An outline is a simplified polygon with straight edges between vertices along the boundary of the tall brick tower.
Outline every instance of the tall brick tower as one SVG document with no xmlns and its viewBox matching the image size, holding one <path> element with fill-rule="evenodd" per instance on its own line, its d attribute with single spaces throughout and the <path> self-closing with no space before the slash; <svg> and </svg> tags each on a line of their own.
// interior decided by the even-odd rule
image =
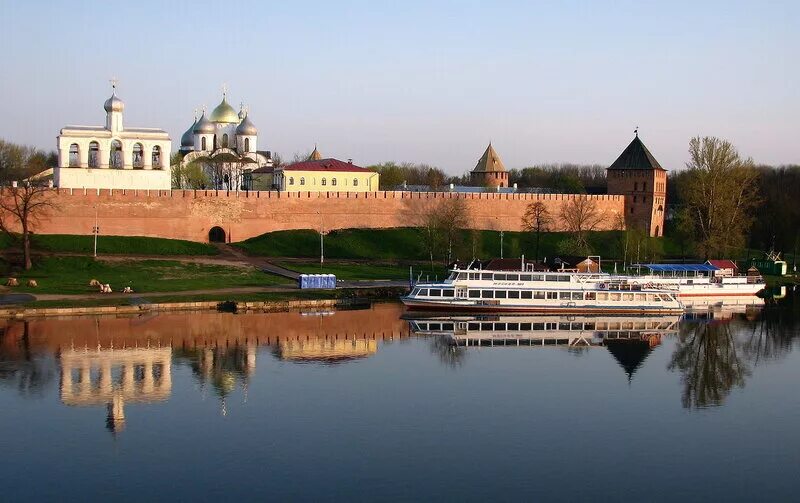
<svg viewBox="0 0 800 503">
<path fill-rule="evenodd" d="M 663 236 L 665 199 L 667 178 L 666 172 L 639 138 L 637 129 L 634 139 L 614 162 L 607 169 L 607 178 L 608 194 L 625 195 L 625 223 L 628 228 L 638 228 L 643 230 L 651 236 Z"/>
</svg>

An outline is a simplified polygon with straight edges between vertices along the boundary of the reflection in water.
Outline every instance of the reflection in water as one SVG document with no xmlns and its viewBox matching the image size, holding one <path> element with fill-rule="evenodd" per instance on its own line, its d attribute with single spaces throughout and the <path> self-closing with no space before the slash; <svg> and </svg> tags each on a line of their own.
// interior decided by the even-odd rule
<svg viewBox="0 0 800 503">
<path fill-rule="evenodd" d="M 773 305 L 763 310 L 742 309 L 721 311 L 712 316 L 705 313 L 687 316 L 691 319 L 682 324 L 677 344 L 668 368 L 680 372 L 683 387 L 682 403 L 685 408 L 702 408 L 722 405 L 727 396 L 736 388 L 743 388 L 754 367 L 782 358 L 791 350 L 798 333 L 798 305 L 787 304 L 781 306 Z"/>
<path fill-rule="evenodd" d="M 680 371 L 683 385 L 682 403 L 685 408 L 698 408 L 720 405 L 734 387 L 744 387 L 745 377 L 751 373 L 738 354 L 736 340 L 729 323 L 696 323 L 687 325 L 686 330 L 681 331 L 679 342 L 669 365 L 669 369 Z"/>
<path fill-rule="evenodd" d="M 691 313 L 682 318 L 675 316 L 428 316 L 416 314 L 404 321 L 402 307 L 396 304 L 379 304 L 364 310 L 296 313 L 185 313 L 140 317 L 98 317 L 9 321 L 0 333 L 0 386 L 15 389 L 24 396 L 35 396 L 59 383 L 60 401 L 67 406 L 106 407 L 108 428 L 115 433 L 125 426 L 127 404 L 170 400 L 174 368 L 189 368 L 203 395 L 208 391 L 218 399 L 222 416 L 230 413 L 230 395 L 239 389 L 246 403 L 259 354 L 273 357 L 282 364 L 352 364 L 379 353 L 381 345 L 412 336 L 427 338 L 424 343 L 441 364 L 455 370 L 463 369 L 472 351 L 479 348 L 564 348 L 576 356 L 592 354 L 596 348 L 605 348 L 630 380 L 646 363 L 654 351 L 664 351 L 664 340 L 675 346 L 667 367 L 680 375 L 682 403 L 687 409 L 721 405 L 733 389 L 744 387 L 755 366 L 782 358 L 790 352 L 797 337 L 797 305 L 789 309 L 770 306 L 761 311 L 719 309 Z"/>
<path fill-rule="evenodd" d="M 462 364 L 466 354 L 466 348 L 477 347 L 567 347 L 574 355 L 579 355 L 588 348 L 606 346 L 630 379 L 654 347 L 660 344 L 662 336 L 676 334 L 680 317 L 673 315 L 635 316 L 546 316 L 495 315 L 475 316 L 426 316 L 411 315 L 409 323 L 412 330 L 416 335 L 441 336 L 433 338 L 432 349 L 442 362 L 454 367 Z"/>
<path fill-rule="evenodd" d="M 95 348 L 71 348 L 61 351 L 59 358 L 61 366 L 60 396 L 63 404 L 70 406 L 90 406 L 107 405 L 107 428 L 115 433 L 124 429 L 125 421 L 125 403 L 144 403 L 168 400 L 172 386 L 171 367 L 172 348 L 126 348 L 103 348 L 99 346 Z"/>
<path fill-rule="evenodd" d="M 148 315 L 140 317 L 95 317 L 10 321 L 0 330 L 0 386 L 17 388 L 24 396 L 35 395 L 50 387 L 60 374 L 59 388 L 61 403 L 70 406 L 107 407 L 107 428 L 113 432 L 124 430 L 126 404 L 165 401 L 169 399 L 172 390 L 173 366 L 190 368 L 203 394 L 209 389 L 219 399 L 222 416 L 228 413 L 228 398 L 237 388 L 241 389 L 246 403 L 249 382 L 255 372 L 258 346 L 266 346 L 277 359 L 290 363 L 344 363 L 369 357 L 377 353 L 379 341 L 387 342 L 408 337 L 408 328 L 400 318 L 401 306 L 394 304 L 379 304 L 367 309 L 330 312 L 245 313 L 237 314 L 207 312 Z"/>
</svg>

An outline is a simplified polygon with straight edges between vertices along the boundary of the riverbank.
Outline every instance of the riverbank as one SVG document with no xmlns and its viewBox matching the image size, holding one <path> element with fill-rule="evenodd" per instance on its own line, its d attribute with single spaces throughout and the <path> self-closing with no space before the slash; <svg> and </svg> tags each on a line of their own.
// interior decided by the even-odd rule
<svg viewBox="0 0 800 503">
<path fill-rule="evenodd" d="M 366 286 L 358 288 L 345 288 L 333 290 L 293 290 L 233 293 L 213 292 L 197 295 L 183 295 L 179 293 L 147 298 L 122 296 L 113 298 L 77 300 L 73 299 L 64 299 L 48 301 L 37 301 L 0 307 L 0 318 L 20 318 L 58 316 L 70 316 L 108 314 L 142 314 L 150 312 L 201 310 L 240 311 L 244 310 L 277 311 L 296 309 L 308 307 L 339 307 L 366 304 L 374 301 L 395 300 L 407 291 L 406 287 L 392 286 L 370 287 Z"/>
</svg>

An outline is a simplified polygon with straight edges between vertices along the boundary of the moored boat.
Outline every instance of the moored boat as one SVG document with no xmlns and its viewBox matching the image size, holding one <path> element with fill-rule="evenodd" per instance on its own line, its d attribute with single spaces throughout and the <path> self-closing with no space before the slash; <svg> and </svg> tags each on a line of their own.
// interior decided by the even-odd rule
<svg viewBox="0 0 800 503">
<path fill-rule="evenodd" d="M 400 299 L 409 309 L 432 310 L 498 312 L 559 313 L 589 313 L 596 312 L 626 314 L 665 313 L 681 313 L 684 307 L 677 297 L 677 290 L 667 287 L 657 287 L 622 279 L 615 279 L 603 274 L 590 274 L 571 272 L 549 272 L 460 269 L 452 269 L 450 276 L 442 282 L 420 283 L 414 286 L 409 294 Z"/>
</svg>

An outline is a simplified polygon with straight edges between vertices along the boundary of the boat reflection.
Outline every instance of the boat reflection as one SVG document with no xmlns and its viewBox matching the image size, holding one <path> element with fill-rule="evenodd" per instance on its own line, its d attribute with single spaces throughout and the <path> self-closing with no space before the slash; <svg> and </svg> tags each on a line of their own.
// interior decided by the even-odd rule
<svg viewBox="0 0 800 503">
<path fill-rule="evenodd" d="M 677 334 L 681 316 L 674 315 L 601 316 L 591 315 L 580 316 L 534 315 L 525 316 L 500 315 L 496 316 L 485 316 L 415 317 L 408 320 L 412 332 L 420 336 L 441 336 L 438 343 L 434 342 L 434 350 L 442 361 L 454 366 L 462 364 L 465 356 L 464 349 L 494 347 L 564 347 L 576 352 L 587 348 L 606 347 L 626 374 L 629 380 L 654 348 L 660 345 L 663 337 Z"/>
</svg>

